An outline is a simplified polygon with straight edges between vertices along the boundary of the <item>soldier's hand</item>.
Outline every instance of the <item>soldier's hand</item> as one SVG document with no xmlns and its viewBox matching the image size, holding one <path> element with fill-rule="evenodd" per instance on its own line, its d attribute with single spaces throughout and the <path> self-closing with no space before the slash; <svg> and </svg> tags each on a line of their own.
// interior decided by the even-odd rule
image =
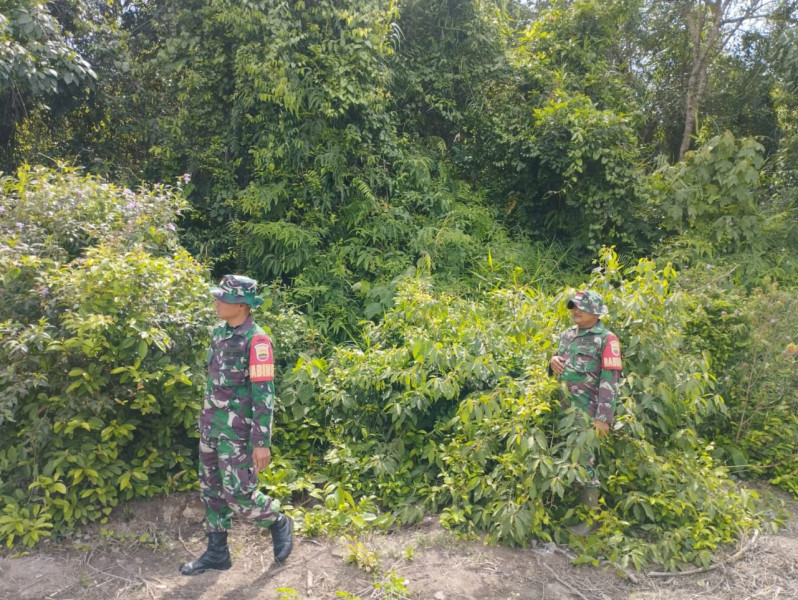
<svg viewBox="0 0 798 600">
<path fill-rule="evenodd" d="M 267 468 L 270 463 L 271 455 L 269 447 L 258 447 L 253 449 L 253 458 L 254 466 L 257 472 L 259 472 Z"/>
<path fill-rule="evenodd" d="M 596 430 L 598 437 L 604 437 L 608 435 L 610 427 L 608 423 L 602 421 L 594 420 L 594 426 Z"/>
<path fill-rule="evenodd" d="M 559 376 L 563 373 L 565 366 L 565 359 L 560 356 L 553 356 L 550 361 L 549 365 L 554 373 Z"/>
</svg>

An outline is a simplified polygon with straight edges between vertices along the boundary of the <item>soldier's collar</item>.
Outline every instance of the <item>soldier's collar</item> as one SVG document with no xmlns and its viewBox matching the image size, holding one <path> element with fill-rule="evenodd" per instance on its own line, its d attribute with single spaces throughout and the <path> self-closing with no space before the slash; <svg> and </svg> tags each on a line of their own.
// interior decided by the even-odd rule
<svg viewBox="0 0 798 600">
<path fill-rule="evenodd" d="M 251 328 L 253 322 L 253 318 L 250 313 L 245 320 L 241 324 L 234 328 L 234 333 L 238 334 L 243 332 Z"/>
<path fill-rule="evenodd" d="M 226 323 L 224 324 L 226 336 L 230 336 L 238 334 L 242 334 L 246 331 L 251 327 L 253 322 L 253 318 L 251 313 L 239 326 L 233 327 Z"/>
<path fill-rule="evenodd" d="M 593 327 L 586 329 L 582 329 L 577 326 L 575 326 L 579 335 L 583 335 L 589 333 L 600 333 L 604 328 L 603 322 L 600 318 Z"/>
</svg>

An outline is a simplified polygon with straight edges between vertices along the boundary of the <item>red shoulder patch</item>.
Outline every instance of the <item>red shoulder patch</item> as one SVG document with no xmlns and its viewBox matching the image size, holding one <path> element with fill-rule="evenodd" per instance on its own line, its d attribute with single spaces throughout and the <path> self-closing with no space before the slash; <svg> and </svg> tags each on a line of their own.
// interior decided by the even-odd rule
<svg viewBox="0 0 798 600">
<path fill-rule="evenodd" d="M 605 346 L 602 353 L 602 368 L 606 370 L 622 370 L 622 362 L 620 344 L 618 339 L 614 334 L 610 334 L 607 338 Z"/>
<path fill-rule="evenodd" d="M 274 362 L 271 339 L 265 334 L 256 334 L 252 339 L 250 347 L 249 366 L 249 377 L 251 382 L 257 382 L 272 381 L 274 378 Z"/>
</svg>

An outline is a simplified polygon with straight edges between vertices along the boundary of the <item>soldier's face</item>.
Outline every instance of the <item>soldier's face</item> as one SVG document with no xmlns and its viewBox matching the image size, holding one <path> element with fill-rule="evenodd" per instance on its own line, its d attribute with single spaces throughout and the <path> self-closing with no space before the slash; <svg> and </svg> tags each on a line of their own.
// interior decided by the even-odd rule
<svg viewBox="0 0 798 600">
<path fill-rule="evenodd" d="M 243 317 L 248 305 L 242 304 L 225 303 L 217 299 L 215 302 L 215 308 L 217 316 L 219 319 L 230 322 L 239 320 L 242 315 Z"/>
<path fill-rule="evenodd" d="M 599 316 L 595 314 L 585 312 L 575 306 L 571 310 L 572 321 L 581 329 L 588 329 L 594 326 L 599 321 Z"/>
</svg>

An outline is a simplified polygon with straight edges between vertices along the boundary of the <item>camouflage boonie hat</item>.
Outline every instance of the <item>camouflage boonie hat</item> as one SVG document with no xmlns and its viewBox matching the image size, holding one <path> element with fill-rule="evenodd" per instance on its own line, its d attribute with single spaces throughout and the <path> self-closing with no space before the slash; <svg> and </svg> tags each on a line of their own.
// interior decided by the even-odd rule
<svg viewBox="0 0 798 600">
<path fill-rule="evenodd" d="M 210 287 L 210 293 L 221 302 L 246 304 L 254 308 L 260 306 L 264 301 L 256 292 L 257 282 L 254 280 L 245 276 L 237 275 L 224 275 L 218 286 Z"/>
<path fill-rule="evenodd" d="M 587 313 L 603 316 L 608 314 L 608 310 L 600 294 L 591 290 L 586 290 L 577 292 L 574 297 L 567 302 L 567 306 L 570 310 L 574 306 Z"/>
</svg>

